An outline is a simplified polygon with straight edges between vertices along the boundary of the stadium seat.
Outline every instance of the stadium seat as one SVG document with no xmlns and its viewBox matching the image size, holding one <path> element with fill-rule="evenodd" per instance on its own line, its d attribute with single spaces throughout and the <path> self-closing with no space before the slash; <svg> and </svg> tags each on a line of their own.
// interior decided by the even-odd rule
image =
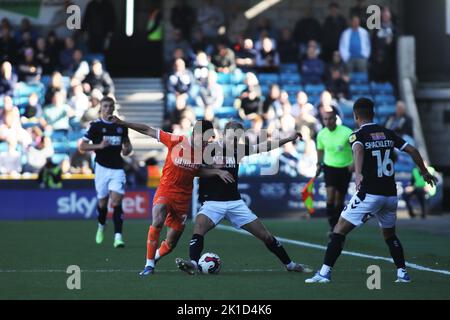
<svg viewBox="0 0 450 320">
<path fill-rule="evenodd" d="M 395 112 L 396 109 L 395 105 L 380 105 L 376 107 L 376 111 L 377 115 L 382 116 L 384 117 L 389 115 Z"/>
<path fill-rule="evenodd" d="M 245 77 L 245 73 L 244 73 L 238 69 L 240 71 L 236 71 L 232 74 L 231 79 L 232 83 L 235 84 L 243 84 L 244 82 Z"/>
<path fill-rule="evenodd" d="M 351 84 L 350 87 L 350 91 L 352 95 L 362 94 L 362 95 L 366 94 L 370 94 L 370 89 L 369 85 L 365 84 Z"/>
<path fill-rule="evenodd" d="M 279 78 L 278 74 L 274 73 L 261 73 L 259 74 L 258 75 L 258 79 L 261 85 L 262 84 L 269 85 L 278 83 L 279 82 Z"/>
<path fill-rule="evenodd" d="M 281 73 L 280 76 L 280 81 L 281 85 L 290 84 L 300 84 L 301 82 L 301 78 L 299 74 L 297 73 Z"/>
<path fill-rule="evenodd" d="M 396 98 L 392 95 L 376 95 L 374 99 L 376 104 L 379 105 L 391 105 L 396 103 Z"/>
<path fill-rule="evenodd" d="M 219 72 L 218 74 L 217 72 L 217 83 L 222 84 L 231 84 L 231 74 L 227 73 L 223 73 Z"/>
<path fill-rule="evenodd" d="M 238 116 L 238 112 L 237 109 L 231 106 L 226 106 L 222 107 L 217 110 L 215 110 L 215 117 L 222 119 L 225 118 L 234 118 Z"/>
<path fill-rule="evenodd" d="M 305 86 L 305 90 L 308 95 L 320 95 L 325 89 L 325 85 L 323 84 L 308 84 Z"/>
<path fill-rule="evenodd" d="M 280 67 L 280 73 L 298 73 L 298 69 L 297 64 L 293 63 L 290 63 L 286 64 L 281 64 Z"/>
<path fill-rule="evenodd" d="M 203 118 L 204 114 L 204 109 L 201 107 L 195 107 L 193 108 L 196 118 L 199 119 Z"/>
<path fill-rule="evenodd" d="M 269 85 L 261 85 L 260 88 L 261 86 L 261 91 L 263 96 L 264 96 L 268 95 L 269 91 Z"/>
<path fill-rule="evenodd" d="M 367 98 L 373 100 L 373 98 L 371 94 L 369 93 L 367 94 L 356 94 L 351 96 L 351 100 L 354 101 L 358 100 L 360 98 Z"/>
<path fill-rule="evenodd" d="M 63 161 L 67 159 L 69 159 L 69 155 L 65 153 L 55 153 L 52 157 L 52 162 L 56 164 L 60 164 Z"/>
<path fill-rule="evenodd" d="M 363 72 L 356 72 L 350 74 L 350 83 L 354 84 L 363 83 L 368 83 L 368 74 Z"/>
<path fill-rule="evenodd" d="M 285 84 L 287 85 L 283 85 L 282 88 L 284 90 L 291 96 L 292 94 L 294 97 L 296 96 L 298 92 L 303 90 L 303 87 L 299 84 Z"/>
<path fill-rule="evenodd" d="M 66 142 L 67 140 L 67 134 L 63 131 L 53 131 L 51 135 L 51 140 L 54 142 Z"/>
<path fill-rule="evenodd" d="M 223 105 L 234 105 L 234 102 L 236 98 L 235 97 L 231 95 L 226 95 L 228 96 L 224 96 L 224 100 Z"/>
<path fill-rule="evenodd" d="M 372 92 L 375 95 L 393 95 L 394 91 L 394 89 L 391 83 L 385 82 L 387 83 L 378 83 L 372 82 L 370 85 Z"/>
<path fill-rule="evenodd" d="M 239 84 L 234 86 L 233 85 L 233 90 L 232 95 L 235 97 L 239 97 L 240 95 L 247 87 L 245 84 Z"/>
<path fill-rule="evenodd" d="M 223 90 L 223 93 L 225 97 L 228 96 L 233 96 L 233 90 L 235 86 L 231 84 L 222 84 L 221 86 Z"/>
</svg>

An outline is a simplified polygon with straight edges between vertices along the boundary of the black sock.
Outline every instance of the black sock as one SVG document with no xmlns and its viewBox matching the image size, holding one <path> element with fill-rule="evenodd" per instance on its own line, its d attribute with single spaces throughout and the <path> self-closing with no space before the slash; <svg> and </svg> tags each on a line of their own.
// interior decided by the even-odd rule
<svg viewBox="0 0 450 320">
<path fill-rule="evenodd" d="M 194 234 L 190 242 L 189 252 L 191 261 L 192 260 L 198 262 L 199 259 L 203 250 L 204 241 L 204 237 L 203 236 L 198 234 Z"/>
<path fill-rule="evenodd" d="M 334 233 L 333 233 L 330 241 L 327 248 L 324 261 L 324 264 L 330 267 L 334 267 L 334 265 L 336 261 L 340 255 L 343 249 L 345 240 L 345 236 L 340 234 Z"/>
<path fill-rule="evenodd" d="M 98 217 L 98 221 L 101 225 L 105 225 L 107 216 L 107 207 L 102 208 L 98 206 L 97 207 Z"/>
<path fill-rule="evenodd" d="M 386 240 L 385 240 L 389 248 L 390 252 L 391 255 L 397 268 L 405 268 L 405 260 L 404 255 L 403 248 L 400 241 L 397 237 L 398 236 L 394 236 L 390 238 Z"/>
<path fill-rule="evenodd" d="M 115 207 L 114 208 L 113 215 L 114 227 L 115 233 L 122 233 L 123 219 L 123 213 L 122 206 L 120 205 Z"/>
<path fill-rule="evenodd" d="M 336 206 L 335 208 L 334 204 L 328 204 L 327 202 L 326 206 L 326 210 L 330 227 L 331 227 L 331 230 L 333 230 L 338 220 L 336 217 Z"/>
<path fill-rule="evenodd" d="M 273 253 L 277 256 L 280 261 L 285 265 L 289 264 L 292 261 L 285 250 L 281 243 L 274 237 L 273 237 L 271 242 L 270 243 L 266 243 L 266 247 Z"/>
</svg>

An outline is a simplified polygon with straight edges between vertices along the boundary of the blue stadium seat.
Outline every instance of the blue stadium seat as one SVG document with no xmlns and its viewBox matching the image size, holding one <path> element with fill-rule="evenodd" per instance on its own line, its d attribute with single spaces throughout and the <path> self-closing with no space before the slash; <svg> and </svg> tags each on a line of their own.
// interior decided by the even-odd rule
<svg viewBox="0 0 450 320">
<path fill-rule="evenodd" d="M 51 140 L 54 142 L 66 142 L 67 140 L 67 134 L 65 132 L 61 131 L 53 131 L 51 135 Z"/>
<path fill-rule="evenodd" d="M 376 108 L 376 113 L 380 116 L 387 116 L 395 112 L 396 108 L 396 106 L 394 105 L 378 105 Z"/>
<path fill-rule="evenodd" d="M 238 69 L 240 71 L 236 71 L 232 74 L 231 78 L 231 82 L 234 84 L 243 84 L 244 82 L 245 77 L 245 73 L 244 73 Z"/>
<path fill-rule="evenodd" d="M 370 88 L 368 84 L 350 84 L 350 91 L 352 95 L 361 94 L 370 94 Z"/>
<path fill-rule="evenodd" d="M 56 164 L 60 164 L 63 161 L 67 159 L 69 159 L 69 155 L 65 153 L 55 153 L 52 157 L 52 162 Z"/>
<path fill-rule="evenodd" d="M 360 83 L 368 83 L 368 74 L 363 72 L 356 72 L 350 74 L 350 82 L 355 84 Z"/>
<path fill-rule="evenodd" d="M 204 114 L 204 109 L 201 107 L 194 107 L 193 109 L 197 119 L 199 119 L 203 118 Z"/>
<path fill-rule="evenodd" d="M 374 98 L 376 104 L 379 105 L 391 105 L 396 103 L 396 98 L 392 95 L 376 95 Z"/>
<path fill-rule="evenodd" d="M 8 144 L 5 142 L 0 142 L 0 152 L 4 152 L 8 151 Z"/>
<path fill-rule="evenodd" d="M 308 102 L 314 106 L 318 104 L 320 101 L 320 93 L 319 95 L 317 94 L 311 94 L 313 95 L 308 95 Z"/>
<path fill-rule="evenodd" d="M 326 89 L 324 84 L 307 84 L 305 87 L 305 92 L 309 95 L 319 95 Z"/>
<path fill-rule="evenodd" d="M 290 95 L 296 96 L 298 92 L 303 90 L 303 87 L 299 84 L 286 84 L 282 86 L 282 89 L 286 91 Z"/>
<path fill-rule="evenodd" d="M 230 95 L 226 96 L 225 95 L 223 105 L 234 105 L 235 97 L 234 97 Z"/>
<path fill-rule="evenodd" d="M 367 94 L 356 94 L 351 96 L 351 100 L 354 101 L 358 100 L 360 98 L 367 98 L 373 100 L 373 98 L 371 94 L 369 93 Z"/>
<path fill-rule="evenodd" d="M 299 74 L 297 73 L 281 73 L 280 76 L 280 81 L 281 85 L 288 84 L 300 84 L 301 82 L 301 78 Z"/>
<path fill-rule="evenodd" d="M 377 83 L 373 82 L 370 84 L 372 92 L 375 95 L 393 95 L 394 91 L 394 89 L 391 83 L 385 82 L 387 83 Z"/>
<path fill-rule="evenodd" d="M 261 91 L 263 96 L 267 96 L 269 92 L 269 85 L 261 85 L 260 88 L 261 86 Z"/>
<path fill-rule="evenodd" d="M 257 76 L 260 83 L 261 84 L 269 85 L 271 84 L 275 84 L 279 82 L 279 78 L 278 74 L 274 73 L 261 73 Z"/>
<path fill-rule="evenodd" d="M 55 153 L 62 153 L 66 154 L 70 153 L 70 146 L 68 141 L 60 142 L 56 141 L 58 142 L 52 142 Z"/>
<path fill-rule="evenodd" d="M 235 97 L 239 97 L 242 92 L 247 88 L 247 85 L 243 84 L 238 84 L 233 87 L 233 91 L 232 95 Z"/>
<path fill-rule="evenodd" d="M 216 110 L 215 111 L 215 117 L 216 117 L 220 119 L 227 118 L 234 118 L 238 116 L 238 112 L 237 109 L 231 106 L 224 106 Z"/>
<path fill-rule="evenodd" d="M 217 82 L 220 84 L 231 84 L 231 74 L 227 73 L 223 73 L 219 72 L 218 74 L 217 72 Z"/>
<path fill-rule="evenodd" d="M 222 84 L 221 87 L 222 87 L 224 96 L 233 96 L 233 91 L 234 85 L 228 84 Z"/>
<path fill-rule="evenodd" d="M 286 64 L 281 64 L 280 67 L 280 73 L 298 73 L 298 69 L 297 64 L 293 63 L 290 63 Z"/>
</svg>

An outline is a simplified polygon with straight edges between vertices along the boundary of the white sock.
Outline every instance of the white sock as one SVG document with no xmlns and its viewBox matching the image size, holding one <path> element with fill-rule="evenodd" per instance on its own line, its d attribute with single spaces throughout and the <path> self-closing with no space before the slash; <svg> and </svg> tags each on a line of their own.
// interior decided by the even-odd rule
<svg viewBox="0 0 450 320">
<path fill-rule="evenodd" d="M 159 250 L 158 248 L 155 255 L 155 261 L 158 261 L 160 259 L 160 255 Z"/>
<path fill-rule="evenodd" d="M 289 270 L 293 269 L 296 265 L 296 263 L 292 261 L 290 263 L 286 265 L 286 268 Z"/>
<path fill-rule="evenodd" d="M 195 260 L 191 260 L 191 263 L 194 264 L 195 267 L 198 267 L 198 265 L 196 261 Z"/>
<path fill-rule="evenodd" d="M 397 271 L 397 276 L 399 277 L 403 277 L 406 272 L 406 269 L 400 268 L 398 268 Z"/>
<path fill-rule="evenodd" d="M 103 224 L 98 223 L 98 229 L 103 231 L 105 226 L 106 225 L 101 225 Z"/>
<path fill-rule="evenodd" d="M 319 273 L 324 276 L 331 272 L 331 270 L 332 268 L 326 265 L 323 265 L 321 268 L 321 269 Z"/>
<path fill-rule="evenodd" d="M 120 233 L 115 233 L 115 240 L 122 240 L 122 234 Z"/>
<path fill-rule="evenodd" d="M 145 265 L 146 267 L 149 266 L 153 267 L 154 269 L 155 263 L 154 259 L 147 259 L 146 261 L 146 265 Z"/>
</svg>

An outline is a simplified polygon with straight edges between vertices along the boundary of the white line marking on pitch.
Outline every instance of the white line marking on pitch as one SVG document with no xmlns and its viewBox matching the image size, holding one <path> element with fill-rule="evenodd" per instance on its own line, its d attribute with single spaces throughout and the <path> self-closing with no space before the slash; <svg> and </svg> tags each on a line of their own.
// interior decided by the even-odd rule
<svg viewBox="0 0 450 320">
<path fill-rule="evenodd" d="M 275 237 L 281 242 L 292 244 L 296 245 L 310 248 L 319 249 L 324 251 L 328 248 L 326 246 L 295 240 L 279 237 Z M 359 253 L 357 252 L 347 251 L 343 250 L 341 254 L 347 255 L 376 260 L 380 260 L 387 261 L 393 263 L 393 260 L 390 258 Z M 432 272 L 446 275 L 450 275 L 450 271 L 446 270 L 433 269 L 428 267 L 426 267 L 412 263 L 406 262 L 406 266 L 410 268 L 419 270 L 424 271 Z M 238 233 L 245 235 L 252 236 L 251 234 L 244 230 L 238 230 L 233 227 L 229 226 L 222 225 L 218 225 L 217 228 L 223 230 L 230 231 Z"/>
<path fill-rule="evenodd" d="M 66 273 L 66 270 L 62 269 L 30 269 L 26 270 L 14 269 L 0 269 L 0 273 Z M 81 272 L 94 273 L 109 273 L 122 272 L 137 273 L 143 270 L 121 269 L 84 269 L 86 270 L 81 269 Z M 244 270 L 238 269 L 229 269 L 225 270 L 225 273 L 238 272 L 246 272 L 250 273 L 255 272 L 285 272 L 285 270 L 280 268 L 281 269 L 242 269 Z M 180 273 L 180 270 L 157 270 L 156 273 Z"/>
</svg>

